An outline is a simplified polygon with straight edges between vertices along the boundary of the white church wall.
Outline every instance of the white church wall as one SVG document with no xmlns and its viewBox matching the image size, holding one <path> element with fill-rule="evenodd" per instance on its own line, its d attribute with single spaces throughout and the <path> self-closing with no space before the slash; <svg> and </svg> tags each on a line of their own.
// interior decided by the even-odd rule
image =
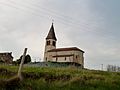
<svg viewBox="0 0 120 90">
<path fill-rule="evenodd" d="M 80 51 L 59 51 L 59 52 L 47 52 L 46 57 L 47 57 L 47 61 L 54 61 L 54 62 L 75 62 L 84 65 L 84 57 L 83 57 L 83 52 Z M 65 60 L 66 57 L 66 60 Z M 70 55 L 72 55 L 70 56 Z M 56 59 L 56 58 L 58 58 Z M 58 56 L 58 57 L 57 57 Z"/>
<path fill-rule="evenodd" d="M 58 57 L 58 60 L 56 61 L 61 62 L 70 62 L 70 58 L 68 57 Z M 66 59 L 65 60 L 65 58 L 66 58 Z"/>
</svg>

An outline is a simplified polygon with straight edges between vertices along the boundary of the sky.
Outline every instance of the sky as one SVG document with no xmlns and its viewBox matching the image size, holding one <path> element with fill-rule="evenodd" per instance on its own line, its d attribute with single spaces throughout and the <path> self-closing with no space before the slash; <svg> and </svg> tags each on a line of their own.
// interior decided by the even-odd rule
<svg viewBox="0 0 120 90">
<path fill-rule="evenodd" d="M 12 52 L 14 59 L 15 60 L 19 58 L 22 54 L 25 47 L 29 48 L 28 49 L 28 54 L 32 55 L 31 56 L 33 61 L 41 61 L 43 60 L 43 56 L 45 43 L 45 39 L 49 31 L 52 22 L 54 22 L 55 34 L 56 32 L 57 40 L 57 47 L 77 47 L 85 51 L 84 55 L 85 59 L 85 68 L 93 69 L 97 69 L 100 70 L 103 63 L 104 69 L 105 69 L 108 64 L 120 66 L 120 36 L 120 17 L 119 19 L 120 13 L 120 0 L 0 0 L 0 52 Z"/>
</svg>

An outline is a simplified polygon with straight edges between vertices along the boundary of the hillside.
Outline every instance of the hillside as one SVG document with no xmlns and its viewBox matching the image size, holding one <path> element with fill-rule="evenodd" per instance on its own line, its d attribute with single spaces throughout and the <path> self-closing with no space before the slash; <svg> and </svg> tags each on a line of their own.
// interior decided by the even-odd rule
<svg viewBox="0 0 120 90">
<path fill-rule="evenodd" d="M 99 71 L 91 70 L 85 70 L 77 69 L 73 67 L 65 68 L 51 68 L 43 67 L 45 68 L 35 67 L 24 67 L 24 69 L 22 73 L 23 77 L 23 81 L 19 82 L 10 83 L 9 85 L 2 82 L 5 80 L 9 79 L 9 78 L 14 76 L 17 72 L 18 68 L 18 66 L 5 66 L 1 65 L 0 68 L 0 90 L 6 90 L 4 89 L 11 90 L 47 90 L 120 90 L 120 73 L 112 72 Z"/>
</svg>

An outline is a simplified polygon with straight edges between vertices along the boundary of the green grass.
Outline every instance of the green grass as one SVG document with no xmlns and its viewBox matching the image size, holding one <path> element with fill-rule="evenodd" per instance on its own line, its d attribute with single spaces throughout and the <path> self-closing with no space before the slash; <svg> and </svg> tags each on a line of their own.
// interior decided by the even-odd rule
<svg viewBox="0 0 120 90">
<path fill-rule="evenodd" d="M 38 67 L 24 67 L 22 72 L 23 78 L 24 78 L 22 82 L 21 81 L 17 87 L 12 86 L 12 90 L 47 90 L 120 90 L 120 73 L 114 72 L 97 71 L 95 70 L 83 70 L 71 67 L 67 68 L 54 68 L 46 67 L 42 68 Z M 18 66 L 7 66 L 1 65 L 0 68 L 0 79 L 9 79 L 9 78 L 14 76 L 17 72 L 18 68 Z M 1 87 L 0 85 L 0 88 L 4 90 L 7 87 Z"/>
</svg>

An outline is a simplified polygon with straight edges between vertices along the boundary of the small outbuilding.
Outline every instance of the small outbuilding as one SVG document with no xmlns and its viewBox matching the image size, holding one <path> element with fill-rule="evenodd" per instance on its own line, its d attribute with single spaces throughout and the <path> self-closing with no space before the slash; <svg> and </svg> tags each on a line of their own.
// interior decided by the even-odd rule
<svg viewBox="0 0 120 90">
<path fill-rule="evenodd" d="M 7 64 L 12 64 L 13 59 L 12 52 L 8 53 L 10 52 L 6 52 L 4 53 L 0 53 L 0 61 Z"/>
</svg>

